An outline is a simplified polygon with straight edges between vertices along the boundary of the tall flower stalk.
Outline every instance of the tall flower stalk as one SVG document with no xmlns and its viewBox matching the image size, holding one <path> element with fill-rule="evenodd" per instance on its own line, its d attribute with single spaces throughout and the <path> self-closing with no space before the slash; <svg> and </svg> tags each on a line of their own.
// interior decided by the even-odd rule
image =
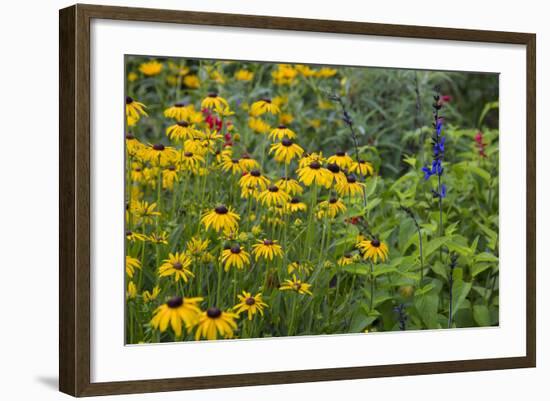
<svg viewBox="0 0 550 401">
<path fill-rule="evenodd" d="M 453 292 L 454 276 L 453 274 L 455 269 L 457 265 L 458 256 L 456 253 L 452 253 L 451 256 L 450 270 L 449 281 L 449 313 L 448 328 L 452 328 L 453 316 L 452 312 L 453 310 Z"/>
<path fill-rule="evenodd" d="M 442 107 L 441 97 L 437 88 L 434 97 L 434 102 L 432 106 L 433 110 L 433 131 L 432 138 L 433 158 L 431 166 L 425 166 L 421 168 L 424 173 L 424 179 L 427 180 L 432 176 L 437 176 L 437 190 L 432 189 L 432 193 L 433 197 L 438 199 L 439 213 L 439 236 L 443 237 L 443 198 L 445 198 L 447 194 L 447 189 L 446 185 L 442 183 L 442 178 L 444 170 L 443 165 L 445 137 L 442 135 L 443 119 L 439 113 Z M 442 261 L 442 249 L 440 246 L 440 261 Z"/>
<path fill-rule="evenodd" d="M 415 226 L 416 230 L 418 234 L 419 242 L 419 246 L 420 268 L 420 275 L 419 286 L 422 287 L 424 270 L 423 247 L 423 242 L 421 230 L 418 222 L 412 210 L 403 206 L 399 206 L 412 220 Z"/>
</svg>

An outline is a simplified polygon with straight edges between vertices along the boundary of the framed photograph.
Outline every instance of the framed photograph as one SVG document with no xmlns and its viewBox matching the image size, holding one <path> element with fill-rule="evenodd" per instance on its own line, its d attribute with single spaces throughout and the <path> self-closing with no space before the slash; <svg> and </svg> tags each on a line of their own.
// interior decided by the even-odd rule
<svg viewBox="0 0 550 401">
<path fill-rule="evenodd" d="M 535 34 L 83 5 L 60 10 L 60 390 L 74 396 L 84 396 L 533 367 L 536 359 L 535 270 Z"/>
</svg>

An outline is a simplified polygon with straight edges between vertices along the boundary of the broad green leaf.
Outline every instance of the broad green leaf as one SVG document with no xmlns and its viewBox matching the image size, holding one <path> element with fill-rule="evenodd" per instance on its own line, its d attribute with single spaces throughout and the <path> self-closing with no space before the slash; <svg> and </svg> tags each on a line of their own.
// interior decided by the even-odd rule
<svg viewBox="0 0 550 401">
<path fill-rule="evenodd" d="M 437 250 L 442 246 L 446 244 L 450 241 L 449 237 L 443 236 L 445 237 L 439 237 L 432 239 L 434 240 L 429 241 L 424 250 L 424 258 L 427 259 L 431 254 Z"/>
<path fill-rule="evenodd" d="M 472 283 L 460 280 L 453 283 L 453 303 L 452 314 L 454 315 L 458 309 L 462 306 L 462 304 L 466 298 L 470 291 L 472 286 Z"/>
<path fill-rule="evenodd" d="M 491 325 L 491 321 L 490 314 L 488 307 L 485 305 L 474 305 L 473 308 L 473 317 L 476 323 L 480 326 L 484 327 L 489 326 Z"/>
</svg>

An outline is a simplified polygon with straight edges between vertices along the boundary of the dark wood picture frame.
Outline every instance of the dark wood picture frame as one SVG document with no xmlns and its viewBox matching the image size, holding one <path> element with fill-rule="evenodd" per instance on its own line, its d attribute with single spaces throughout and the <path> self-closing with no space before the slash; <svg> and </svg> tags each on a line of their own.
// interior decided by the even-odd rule
<svg viewBox="0 0 550 401">
<path fill-rule="evenodd" d="M 60 35 L 59 108 L 60 130 L 59 240 L 60 264 L 59 322 L 59 387 L 62 392 L 75 396 L 81 396 L 213 388 L 351 379 L 533 367 L 536 363 L 536 268 L 535 264 L 536 200 L 535 176 L 536 66 L 536 34 L 365 23 L 321 20 L 131 8 L 89 5 L 76 5 L 60 10 L 59 18 Z M 270 29 L 416 38 L 517 44 L 526 46 L 527 96 L 526 110 L 527 154 L 526 176 L 527 180 L 526 275 L 526 356 L 517 357 L 374 366 L 274 372 L 201 377 L 92 383 L 90 379 L 90 114 L 90 23 L 93 18 L 104 19 Z"/>
</svg>

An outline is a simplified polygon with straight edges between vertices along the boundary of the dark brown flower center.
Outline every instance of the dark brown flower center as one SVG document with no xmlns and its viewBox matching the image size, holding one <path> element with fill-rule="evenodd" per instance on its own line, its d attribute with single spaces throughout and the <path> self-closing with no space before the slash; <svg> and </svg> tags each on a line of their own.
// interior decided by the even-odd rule
<svg viewBox="0 0 550 401">
<path fill-rule="evenodd" d="M 337 164 L 333 163 L 331 163 L 327 165 L 327 169 L 333 173 L 335 174 L 340 172 L 340 168 Z"/>
<path fill-rule="evenodd" d="M 126 236 L 130 236 L 134 233 L 131 231 L 127 231 L 126 234 Z"/>
<path fill-rule="evenodd" d="M 338 199 L 333 197 L 334 198 L 330 198 L 329 201 L 330 204 L 334 204 L 337 203 Z"/>
<path fill-rule="evenodd" d="M 312 161 L 309 165 L 310 168 L 316 170 L 320 169 L 321 167 L 321 166 L 320 162 L 316 161 Z"/>
<path fill-rule="evenodd" d="M 210 307 L 212 308 L 208 308 L 206 313 L 209 318 L 217 318 L 221 316 L 222 312 L 219 308 L 215 307 Z"/>
<path fill-rule="evenodd" d="M 193 155 L 193 153 L 191 152 L 184 152 L 184 156 L 190 158 L 188 157 L 192 157 Z"/>
<path fill-rule="evenodd" d="M 239 163 L 239 159 L 233 159 L 230 161 L 234 164 L 238 164 Z"/>
<path fill-rule="evenodd" d="M 130 133 L 128 133 L 125 135 L 125 139 L 130 140 L 132 140 L 136 138 Z"/>
<path fill-rule="evenodd" d="M 253 170 L 250 172 L 251 176 L 256 177 L 260 177 L 261 175 L 260 171 L 258 170 Z"/>
<path fill-rule="evenodd" d="M 211 92 L 213 93 L 209 93 L 208 96 L 208 97 L 213 98 L 217 98 L 218 96 L 219 95 L 215 92 Z"/>
<path fill-rule="evenodd" d="M 286 138 L 283 138 L 281 142 L 283 146 L 288 147 L 292 145 L 293 143 L 294 142 L 290 139 Z"/>
<path fill-rule="evenodd" d="M 250 306 L 254 305 L 256 301 L 255 300 L 253 297 L 248 297 L 245 301 L 246 305 Z"/>
<path fill-rule="evenodd" d="M 153 149 L 157 151 L 161 151 L 165 150 L 165 146 L 162 144 L 154 144 L 153 147 Z"/>
<path fill-rule="evenodd" d="M 189 126 L 189 123 L 185 121 L 179 121 L 177 124 L 178 126 L 183 127 L 185 128 Z"/>
<path fill-rule="evenodd" d="M 142 171 L 141 167 L 135 167 L 134 170 L 136 172 L 141 172 Z"/>
<path fill-rule="evenodd" d="M 279 129 L 283 130 L 287 128 L 285 125 L 279 125 L 278 128 Z"/>
<path fill-rule="evenodd" d="M 269 246 L 273 245 L 274 243 L 274 241 L 273 240 L 265 239 L 263 242 L 264 245 Z"/>
<path fill-rule="evenodd" d="M 265 102 L 270 104 L 271 103 L 271 99 L 269 98 L 262 98 L 261 100 Z"/>
<path fill-rule="evenodd" d="M 352 258 L 352 254 L 351 253 L 348 253 L 344 254 L 344 257 L 350 259 L 348 258 Z"/>
<path fill-rule="evenodd" d="M 302 285 L 300 284 L 302 283 L 295 283 L 293 286 L 296 291 L 299 291 L 300 290 Z"/>
<path fill-rule="evenodd" d="M 381 244 L 379 240 L 375 238 L 376 239 L 371 240 L 371 245 L 374 247 L 378 247 L 376 248 L 380 247 Z"/>
<path fill-rule="evenodd" d="M 183 266 L 181 262 L 180 264 L 179 260 L 178 262 L 173 263 L 173 268 L 176 270 L 182 270 Z"/>
<path fill-rule="evenodd" d="M 168 167 L 168 170 L 173 171 L 177 170 L 176 169 L 176 167 L 172 165 Z"/>
<path fill-rule="evenodd" d="M 177 102 L 179 103 L 175 103 L 174 106 L 174 107 L 179 108 L 185 107 L 185 104 L 181 102 Z"/>
<path fill-rule="evenodd" d="M 183 305 L 184 301 L 183 297 L 174 297 L 167 301 L 167 306 L 171 308 L 177 308 Z"/>
<path fill-rule="evenodd" d="M 226 206 L 225 205 L 221 205 L 215 208 L 215 212 L 218 214 L 227 214 L 228 212 L 228 210 Z"/>
<path fill-rule="evenodd" d="M 351 184 L 355 183 L 357 180 L 355 176 L 356 175 L 351 174 L 347 176 L 347 182 Z"/>
<path fill-rule="evenodd" d="M 295 204 L 299 203 L 300 201 L 300 199 L 296 197 L 293 197 L 290 202 L 290 203 Z"/>
<path fill-rule="evenodd" d="M 239 245 L 234 245 L 234 246 L 230 248 L 231 252 L 231 253 L 235 254 L 239 254 L 241 251 L 241 249 Z"/>
<path fill-rule="evenodd" d="M 345 156 L 345 152 L 344 151 L 340 151 L 335 154 L 340 157 L 341 157 Z"/>
<path fill-rule="evenodd" d="M 268 189 L 269 191 L 274 193 L 279 191 L 279 188 L 275 185 L 270 185 Z"/>
<path fill-rule="evenodd" d="M 130 104 L 134 102 L 132 101 L 134 101 L 132 97 L 127 96 L 125 102 L 127 103 L 125 104 Z"/>
</svg>

